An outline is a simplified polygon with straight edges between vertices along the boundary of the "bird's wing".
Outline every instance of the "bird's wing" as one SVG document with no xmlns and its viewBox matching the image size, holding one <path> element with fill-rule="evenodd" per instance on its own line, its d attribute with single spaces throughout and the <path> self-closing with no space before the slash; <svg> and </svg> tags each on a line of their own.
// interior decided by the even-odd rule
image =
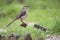
<svg viewBox="0 0 60 40">
<path fill-rule="evenodd" d="M 26 11 L 24 11 L 20 13 L 20 17 L 21 17 L 25 15 L 26 15 Z"/>
<path fill-rule="evenodd" d="M 21 18 L 22 16 L 26 15 L 26 11 L 22 11 L 17 17 L 17 19 Z"/>
</svg>

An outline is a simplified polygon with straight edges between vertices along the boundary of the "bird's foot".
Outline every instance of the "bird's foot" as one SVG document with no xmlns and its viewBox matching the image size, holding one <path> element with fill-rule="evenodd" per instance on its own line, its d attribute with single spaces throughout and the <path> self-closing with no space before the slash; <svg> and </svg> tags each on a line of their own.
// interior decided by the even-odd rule
<svg viewBox="0 0 60 40">
<path fill-rule="evenodd" d="M 27 25 L 26 23 L 21 23 L 23 24 L 19 25 L 25 28 Z"/>
</svg>

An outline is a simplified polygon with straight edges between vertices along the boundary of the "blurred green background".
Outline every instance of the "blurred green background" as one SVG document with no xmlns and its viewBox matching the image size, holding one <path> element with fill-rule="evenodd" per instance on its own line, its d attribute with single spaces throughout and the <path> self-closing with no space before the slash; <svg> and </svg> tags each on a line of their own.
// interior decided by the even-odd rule
<svg viewBox="0 0 60 40">
<path fill-rule="evenodd" d="M 1 33 L 0 34 L 6 34 L 6 35 L 10 33 L 12 30 L 14 34 L 18 34 L 22 36 L 23 35 L 27 32 L 25 31 L 29 31 L 28 30 L 32 33 L 32 36 L 33 40 L 35 40 L 36 36 L 38 38 L 42 38 L 44 40 L 45 36 L 48 34 L 56 34 L 54 33 L 60 34 L 60 0 L 0 0 L 0 28 L 3 28 L 8 24 L 18 15 L 20 11 L 23 7 L 23 6 L 28 5 L 30 6 L 28 12 L 28 17 L 23 21 L 28 22 L 35 22 L 41 25 L 42 25 L 48 29 L 49 29 L 48 32 L 48 33 L 40 31 L 41 30 L 35 30 L 34 28 L 28 27 L 24 28 L 20 27 L 21 22 L 18 20 L 15 21 L 9 28 L 7 32 Z"/>
</svg>

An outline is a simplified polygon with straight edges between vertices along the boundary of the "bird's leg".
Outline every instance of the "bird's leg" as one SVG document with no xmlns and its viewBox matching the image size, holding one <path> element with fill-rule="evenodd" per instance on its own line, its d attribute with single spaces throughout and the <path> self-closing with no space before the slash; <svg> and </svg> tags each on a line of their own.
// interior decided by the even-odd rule
<svg viewBox="0 0 60 40">
<path fill-rule="evenodd" d="M 21 20 L 22 23 L 25 23 L 23 22 L 25 21 Z"/>
<path fill-rule="evenodd" d="M 22 24 L 20 26 L 26 27 L 28 25 L 22 21 L 24 20 L 21 20 Z"/>
</svg>

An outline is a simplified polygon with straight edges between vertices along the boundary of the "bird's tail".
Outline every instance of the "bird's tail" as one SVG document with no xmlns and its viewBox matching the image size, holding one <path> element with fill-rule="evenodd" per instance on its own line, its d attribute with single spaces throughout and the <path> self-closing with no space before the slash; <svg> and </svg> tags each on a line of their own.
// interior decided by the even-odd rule
<svg viewBox="0 0 60 40">
<path fill-rule="evenodd" d="M 5 28 L 8 28 L 16 19 L 16 18 L 10 22 Z"/>
</svg>

